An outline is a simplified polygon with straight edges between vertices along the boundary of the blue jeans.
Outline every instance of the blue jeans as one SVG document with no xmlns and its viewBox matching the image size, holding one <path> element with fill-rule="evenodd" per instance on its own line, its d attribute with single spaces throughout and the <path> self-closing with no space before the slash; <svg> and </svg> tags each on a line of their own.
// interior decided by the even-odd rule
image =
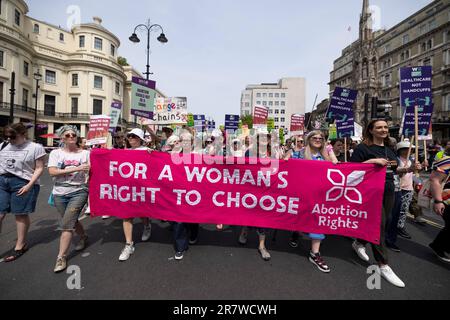
<svg viewBox="0 0 450 320">
<path fill-rule="evenodd" d="M 17 192 L 23 187 L 29 183 L 29 181 L 15 176 L 5 175 L 0 175 L 0 214 L 11 213 L 17 215 L 26 215 L 34 212 L 36 205 L 40 189 L 40 185 L 36 184 L 26 193 L 20 196 L 17 195 Z"/>
<path fill-rule="evenodd" d="M 387 244 L 391 245 L 396 243 L 397 239 L 397 234 L 398 234 L 397 230 L 398 228 L 397 227 L 401 212 L 402 198 L 402 193 L 401 191 L 397 191 L 396 193 L 395 191 L 394 205 L 392 209 L 391 214 L 388 220 L 387 219 L 385 240 Z"/>
<path fill-rule="evenodd" d="M 188 248 L 189 241 L 188 236 L 188 226 L 186 223 L 172 222 L 171 222 L 173 229 L 174 243 L 174 247 L 176 252 L 183 252 L 187 250 Z"/>
<path fill-rule="evenodd" d="M 54 195 L 54 202 L 59 214 L 61 215 L 60 224 L 58 230 L 63 231 L 73 231 L 77 222 L 80 214 L 83 208 L 87 201 L 88 197 L 88 192 L 83 190 L 78 191 L 73 193 L 61 196 L 57 195 Z"/>
</svg>

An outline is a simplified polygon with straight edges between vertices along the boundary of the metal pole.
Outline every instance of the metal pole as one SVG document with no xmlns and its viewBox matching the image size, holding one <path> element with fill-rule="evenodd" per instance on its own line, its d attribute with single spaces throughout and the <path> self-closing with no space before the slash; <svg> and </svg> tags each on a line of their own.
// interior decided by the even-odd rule
<svg viewBox="0 0 450 320">
<path fill-rule="evenodd" d="M 14 105 L 15 87 L 15 73 L 14 70 L 11 74 L 11 79 L 10 98 L 10 111 L 9 124 L 13 124 L 14 116 Z"/>
<path fill-rule="evenodd" d="M 37 139 L 37 115 L 38 97 L 39 81 L 40 80 L 36 79 L 35 103 L 34 118 L 34 140 L 36 143 Z"/>
<path fill-rule="evenodd" d="M 149 80 L 149 76 L 150 74 L 149 70 L 150 68 L 149 63 L 150 47 L 150 32 L 151 28 L 148 28 L 147 47 L 147 68 L 146 79 Z"/>
</svg>

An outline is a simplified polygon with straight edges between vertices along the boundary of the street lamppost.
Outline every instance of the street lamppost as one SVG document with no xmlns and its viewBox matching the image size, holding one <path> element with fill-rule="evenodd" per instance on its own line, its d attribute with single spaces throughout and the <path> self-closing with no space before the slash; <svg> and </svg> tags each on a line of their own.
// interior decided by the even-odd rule
<svg viewBox="0 0 450 320">
<path fill-rule="evenodd" d="M 141 41 L 140 40 L 137 35 L 136 32 L 139 28 L 142 30 L 147 30 L 147 60 L 146 71 L 144 74 L 146 75 L 146 79 L 149 80 L 149 78 L 150 74 L 154 74 L 149 71 L 150 67 L 149 63 L 150 47 L 150 33 L 153 28 L 157 28 L 161 29 L 161 33 L 158 37 L 157 40 L 162 43 L 166 43 L 169 41 L 168 40 L 165 35 L 162 27 L 158 24 L 156 24 L 150 25 L 150 20 L 148 20 L 147 24 L 140 24 L 136 26 L 133 33 L 128 39 L 134 43 L 138 43 Z"/>
<path fill-rule="evenodd" d="M 37 139 L 37 116 L 38 98 L 39 82 L 42 78 L 42 76 L 39 72 L 39 70 L 38 69 L 36 73 L 34 73 L 34 78 L 36 81 L 35 101 L 34 120 L 34 140 L 36 143 Z"/>
</svg>

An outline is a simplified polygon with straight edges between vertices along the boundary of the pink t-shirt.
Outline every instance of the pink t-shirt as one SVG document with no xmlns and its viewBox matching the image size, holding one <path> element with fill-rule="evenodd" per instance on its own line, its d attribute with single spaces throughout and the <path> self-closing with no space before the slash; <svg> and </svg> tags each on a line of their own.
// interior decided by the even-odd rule
<svg viewBox="0 0 450 320">
<path fill-rule="evenodd" d="M 410 172 L 405 174 L 400 177 L 400 186 L 401 190 L 406 190 L 410 191 L 414 190 L 413 187 L 413 177 L 414 173 Z M 399 165 L 398 169 L 399 168 L 405 168 L 405 167 L 409 168 L 412 164 L 412 162 L 403 158 L 400 158 Z"/>
</svg>

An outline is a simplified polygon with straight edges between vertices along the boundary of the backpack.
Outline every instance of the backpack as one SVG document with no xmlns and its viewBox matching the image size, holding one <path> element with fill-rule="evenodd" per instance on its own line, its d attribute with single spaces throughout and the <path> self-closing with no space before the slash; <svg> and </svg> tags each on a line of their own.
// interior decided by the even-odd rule
<svg viewBox="0 0 450 320">
<path fill-rule="evenodd" d="M 0 149 L 0 151 L 4 149 L 9 143 L 10 142 L 6 142 L 6 141 L 2 143 Z"/>
</svg>

